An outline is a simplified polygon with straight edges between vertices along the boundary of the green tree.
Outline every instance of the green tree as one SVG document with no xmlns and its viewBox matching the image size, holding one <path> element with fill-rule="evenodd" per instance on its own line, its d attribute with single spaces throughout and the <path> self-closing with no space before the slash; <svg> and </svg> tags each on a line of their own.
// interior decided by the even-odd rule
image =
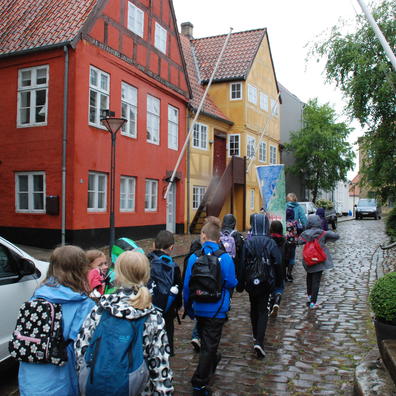
<svg viewBox="0 0 396 396">
<path fill-rule="evenodd" d="M 352 169 L 354 165 L 353 160 L 355 156 L 351 146 L 346 140 L 351 130 L 345 123 L 337 123 L 335 111 L 327 104 L 323 105 L 319 105 L 317 99 L 313 99 L 304 107 L 303 116 L 304 126 L 300 131 L 292 132 L 289 143 L 285 145 L 286 150 L 293 152 L 295 159 L 295 164 L 286 169 L 295 174 L 300 174 L 304 179 L 306 186 L 311 192 L 315 203 L 320 188 L 326 191 L 333 189 L 338 181 L 345 181 L 348 170 Z"/>
<path fill-rule="evenodd" d="M 347 34 L 340 32 L 340 25 L 332 27 L 329 37 L 313 46 L 313 52 L 327 59 L 325 70 L 327 80 L 335 82 L 342 92 L 347 100 L 347 112 L 352 118 L 356 118 L 367 131 L 359 141 L 363 156 L 362 166 L 360 170 L 362 177 L 362 184 L 371 187 L 383 200 L 396 197 L 396 174 L 394 170 L 396 165 L 396 74 L 381 45 L 367 21 L 363 15 L 357 15 L 356 20 L 356 32 Z M 392 0 L 385 0 L 372 10 L 373 16 L 392 49 L 396 47 L 396 2 Z"/>
</svg>

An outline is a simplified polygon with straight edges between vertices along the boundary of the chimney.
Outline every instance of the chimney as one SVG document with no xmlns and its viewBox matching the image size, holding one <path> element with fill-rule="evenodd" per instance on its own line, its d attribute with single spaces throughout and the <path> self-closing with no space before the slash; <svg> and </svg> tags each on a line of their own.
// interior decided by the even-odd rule
<svg viewBox="0 0 396 396">
<path fill-rule="evenodd" d="M 183 22 L 185 23 L 181 23 L 181 34 L 185 36 L 189 39 L 193 39 L 193 26 L 191 22 Z"/>
</svg>

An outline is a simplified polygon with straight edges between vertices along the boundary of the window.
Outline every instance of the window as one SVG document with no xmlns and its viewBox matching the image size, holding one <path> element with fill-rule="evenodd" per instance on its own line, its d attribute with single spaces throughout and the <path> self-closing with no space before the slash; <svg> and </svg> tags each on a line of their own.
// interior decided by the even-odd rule
<svg viewBox="0 0 396 396">
<path fill-rule="evenodd" d="M 248 101 L 254 104 L 258 103 L 257 102 L 257 91 L 256 87 L 252 86 L 253 85 L 248 84 Z"/>
<path fill-rule="evenodd" d="M 102 173 L 89 172 L 88 179 L 88 211 L 94 212 L 95 211 L 105 211 L 107 206 L 106 199 L 107 175 Z"/>
<path fill-rule="evenodd" d="M 260 101 L 260 109 L 261 109 L 268 112 L 268 97 L 265 93 L 261 92 L 260 93 L 259 97 Z"/>
<path fill-rule="evenodd" d="M 193 186 L 193 209 L 198 209 L 201 202 L 202 201 L 206 191 L 206 187 L 204 186 Z"/>
<path fill-rule="evenodd" d="M 247 136 L 247 158 L 254 158 L 255 154 L 255 138 L 251 137 L 252 136 Z"/>
<path fill-rule="evenodd" d="M 242 99 L 242 84 L 238 82 L 239 83 L 231 83 L 230 86 L 230 99 L 233 100 L 237 100 Z"/>
<path fill-rule="evenodd" d="M 148 95 L 147 98 L 147 142 L 155 144 L 159 144 L 160 126 L 160 100 L 152 96 Z"/>
<path fill-rule="evenodd" d="M 178 123 L 179 113 L 178 109 L 170 105 L 168 105 L 168 148 L 171 149 L 177 150 L 178 148 Z"/>
<path fill-rule="evenodd" d="M 135 210 L 135 192 L 136 180 L 134 177 L 130 177 L 122 176 L 120 180 L 120 211 L 127 212 L 131 212 Z"/>
<path fill-rule="evenodd" d="M 155 35 L 154 46 L 162 52 L 166 54 L 167 40 L 167 31 L 161 25 L 156 22 L 155 25 Z"/>
<path fill-rule="evenodd" d="M 276 116 L 276 118 L 279 114 L 279 106 L 277 101 L 273 99 L 271 99 L 271 109 L 272 115 Z"/>
<path fill-rule="evenodd" d="M 21 173 L 17 172 L 16 175 L 16 212 L 45 213 L 45 176 L 44 172 L 29 172 Z"/>
<path fill-rule="evenodd" d="M 265 142 L 260 142 L 259 155 L 259 161 L 262 162 L 266 162 L 267 160 L 267 146 Z"/>
<path fill-rule="evenodd" d="M 90 79 L 89 102 L 89 124 L 93 125 L 100 128 L 105 128 L 101 125 L 100 120 L 101 116 L 100 111 L 105 109 L 109 109 L 109 89 L 110 79 L 109 74 L 102 71 L 92 66 L 90 68 Z"/>
<path fill-rule="evenodd" d="M 240 156 L 240 135 L 236 134 L 231 134 L 233 135 L 229 135 L 229 144 L 228 146 L 229 156 Z"/>
<path fill-rule="evenodd" d="M 128 29 L 130 30 L 141 37 L 143 37 L 144 31 L 144 12 L 140 9 L 130 2 L 128 2 Z"/>
<path fill-rule="evenodd" d="M 125 83 L 121 83 L 121 111 L 123 119 L 124 118 L 128 120 L 122 127 L 121 133 L 126 136 L 136 138 L 137 136 L 136 130 L 137 126 L 137 90 L 136 88 Z"/>
<path fill-rule="evenodd" d="M 45 125 L 47 121 L 47 107 L 48 85 L 48 66 L 40 66 L 38 67 L 28 68 L 19 70 L 18 85 L 18 110 L 17 123 L 18 127 L 40 125 Z"/>
<path fill-rule="evenodd" d="M 256 190 L 252 189 L 250 191 L 250 209 L 253 210 L 254 210 L 255 206 L 255 191 Z"/>
<path fill-rule="evenodd" d="M 156 211 L 157 209 L 158 187 L 158 181 L 156 180 L 146 179 L 146 183 L 145 204 L 145 211 Z"/>
<path fill-rule="evenodd" d="M 270 146 L 270 164 L 276 164 L 277 162 L 277 148 L 274 146 Z"/>
<path fill-rule="evenodd" d="M 208 129 L 206 125 L 200 123 L 196 123 L 194 126 L 193 137 L 193 147 L 205 150 L 207 150 L 208 146 L 208 134 L 207 129 Z"/>
</svg>

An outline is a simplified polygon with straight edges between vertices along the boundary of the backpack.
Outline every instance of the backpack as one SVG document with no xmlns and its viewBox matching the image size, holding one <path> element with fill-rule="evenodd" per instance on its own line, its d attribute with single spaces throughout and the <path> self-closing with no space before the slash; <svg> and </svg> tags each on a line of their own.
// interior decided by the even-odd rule
<svg viewBox="0 0 396 396">
<path fill-rule="evenodd" d="M 26 302 L 20 307 L 19 315 L 16 323 L 16 327 L 9 342 L 9 351 L 11 356 L 20 361 L 31 363 L 50 363 L 59 366 L 63 366 L 68 360 L 66 348 L 69 342 L 65 341 L 63 335 L 62 308 L 60 304 L 50 302 L 41 298 Z"/>
<path fill-rule="evenodd" d="M 230 232 L 226 230 L 220 233 L 220 240 L 222 243 L 226 251 L 232 258 L 236 258 L 236 245 L 234 237 L 232 236 L 236 231 L 237 230 L 233 230 Z"/>
<path fill-rule="evenodd" d="M 197 302 L 209 303 L 219 301 L 222 295 L 223 285 L 221 271 L 220 256 L 226 252 L 220 249 L 212 253 L 206 254 L 201 250 L 195 252 L 197 259 L 192 267 L 191 273 L 191 277 L 189 282 L 190 298 Z"/>
<path fill-rule="evenodd" d="M 306 243 L 303 248 L 303 253 L 302 251 L 304 261 L 307 266 L 312 266 L 326 261 L 327 256 L 320 244 L 319 239 L 325 234 L 324 230 L 319 236 L 311 241 L 307 241 L 303 238 L 302 238 Z"/>
<path fill-rule="evenodd" d="M 150 279 L 148 283 L 148 287 L 152 292 L 153 296 L 152 299 L 152 304 L 163 312 L 168 312 L 172 304 L 170 300 L 175 298 L 171 295 L 170 290 L 174 284 L 174 273 L 176 264 L 170 256 L 164 255 L 158 256 L 152 252 L 149 256 L 151 264 L 151 268 Z"/>
<path fill-rule="evenodd" d="M 136 396 L 141 394 L 149 380 L 149 372 L 143 355 L 143 337 L 144 325 L 148 315 L 135 320 L 130 320 L 115 317 L 105 310 L 84 354 L 84 362 L 79 374 L 80 391 L 82 396 L 113 395 L 123 395 Z"/>
<path fill-rule="evenodd" d="M 286 222 L 286 242 L 289 244 L 296 244 L 297 242 L 298 237 L 299 233 L 298 232 L 298 228 L 297 221 L 295 220 L 290 220 Z"/>
</svg>

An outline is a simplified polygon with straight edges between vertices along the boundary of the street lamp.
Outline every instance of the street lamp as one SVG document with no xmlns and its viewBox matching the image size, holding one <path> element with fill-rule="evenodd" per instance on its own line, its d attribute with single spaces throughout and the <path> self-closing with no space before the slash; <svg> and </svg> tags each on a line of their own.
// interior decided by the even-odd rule
<svg viewBox="0 0 396 396">
<path fill-rule="evenodd" d="M 116 135 L 120 128 L 128 121 L 123 118 L 116 118 L 114 112 L 107 109 L 105 110 L 101 110 L 101 124 L 110 132 L 111 136 L 111 162 L 110 185 L 110 219 L 109 254 L 111 258 L 111 249 L 115 242 L 114 210 L 115 200 L 115 163 Z"/>
</svg>

